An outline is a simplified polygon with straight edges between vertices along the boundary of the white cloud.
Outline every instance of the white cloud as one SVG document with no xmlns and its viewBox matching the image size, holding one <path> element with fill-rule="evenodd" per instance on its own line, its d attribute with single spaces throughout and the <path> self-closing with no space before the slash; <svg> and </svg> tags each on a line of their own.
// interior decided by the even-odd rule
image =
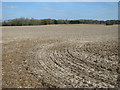
<svg viewBox="0 0 120 90">
<path fill-rule="evenodd" d="M 103 8 L 96 10 L 96 12 L 105 12 L 109 10 L 108 8 Z"/>
<path fill-rule="evenodd" d="M 19 6 L 14 6 L 2 5 L 3 7 L 8 8 L 17 8 Z"/>
<path fill-rule="evenodd" d="M 44 10 L 51 11 L 53 11 L 64 12 L 64 10 L 61 10 L 53 8 L 44 8 Z"/>
<path fill-rule="evenodd" d="M 44 10 L 46 10 L 51 11 L 56 9 L 53 8 L 44 8 Z"/>
</svg>

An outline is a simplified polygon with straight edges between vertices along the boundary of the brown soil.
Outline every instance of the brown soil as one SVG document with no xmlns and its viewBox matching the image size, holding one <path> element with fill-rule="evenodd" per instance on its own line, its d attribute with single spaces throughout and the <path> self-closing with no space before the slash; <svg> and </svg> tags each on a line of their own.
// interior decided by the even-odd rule
<svg viewBox="0 0 120 90">
<path fill-rule="evenodd" d="M 3 41 L 2 58 L 3 56 L 2 62 L 3 66 L 2 77 L 2 84 L 4 88 L 9 88 L 7 87 L 16 88 L 23 88 L 27 87 L 31 88 L 35 87 L 44 88 L 52 87 L 57 88 L 95 88 L 99 87 L 104 88 L 113 88 L 118 86 L 117 83 L 118 71 L 117 73 L 118 63 L 118 50 L 117 33 L 116 26 L 108 27 L 103 26 L 99 25 L 95 27 L 92 25 L 85 27 L 83 24 L 82 28 L 86 31 L 81 30 L 81 27 L 78 25 L 66 27 L 68 26 L 61 26 L 63 27 L 57 26 L 48 26 L 43 28 L 42 26 L 38 28 L 37 26 L 35 31 L 33 32 L 31 31 L 36 28 L 32 26 L 31 30 L 29 30 L 31 28 L 27 27 L 22 27 L 20 28 L 24 31 L 19 31 L 20 27 L 4 27 L 3 30 Z M 101 26 L 101 31 L 96 31 L 91 29 L 100 29 Z M 62 31 L 55 32 L 55 28 L 60 30 Z M 90 34 L 87 29 L 89 28 L 91 30 Z M 26 35 L 25 36 L 25 32 L 28 32 L 29 34 Z M 65 30 L 69 28 L 71 27 L 71 30 Z M 8 30 L 11 30 L 15 32 L 12 32 L 12 33 Z M 47 30 L 51 30 L 49 34 Z M 19 32 L 22 32 L 24 37 L 21 36 L 23 35 Z M 103 38 L 105 39 L 102 39 L 102 35 L 104 35 Z M 103 33 L 108 33 L 107 35 Z M 42 32 L 41 27 L 43 30 L 43 32 Z M 40 31 L 37 30 L 38 29 L 40 29 Z M 10 32 L 9 34 L 7 33 Z"/>
</svg>

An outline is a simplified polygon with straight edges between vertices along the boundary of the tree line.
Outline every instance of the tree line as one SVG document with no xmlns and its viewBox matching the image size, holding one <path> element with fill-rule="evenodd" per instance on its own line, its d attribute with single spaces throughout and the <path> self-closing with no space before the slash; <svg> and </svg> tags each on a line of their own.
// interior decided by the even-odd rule
<svg viewBox="0 0 120 90">
<path fill-rule="evenodd" d="M 109 20 L 105 21 L 93 20 L 62 20 L 48 19 L 43 19 L 37 20 L 39 19 L 35 19 L 31 18 L 33 19 L 23 18 L 15 18 L 17 19 L 13 19 L 5 21 L 2 22 L 2 26 L 21 26 L 36 25 L 42 25 L 57 24 L 104 24 L 108 25 L 119 24 L 120 22 L 120 20 Z"/>
</svg>

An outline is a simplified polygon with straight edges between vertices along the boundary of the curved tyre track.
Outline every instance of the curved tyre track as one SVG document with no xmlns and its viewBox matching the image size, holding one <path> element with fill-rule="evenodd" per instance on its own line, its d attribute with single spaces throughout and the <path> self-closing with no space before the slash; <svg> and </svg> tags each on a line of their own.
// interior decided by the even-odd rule
<svg viewBox="0 0 120 90">
<path fill-rule="evenodd" d="M 117 76 L 117 72 L 116 72 L 118 60 L 117 54 L 118 52 L 117 43 L 113 41 L 114 42 L 108 42 L 82 43 L 78 41 L 54 41 L 56 42 L 48 43 L 38 44 L 33 48 L 30 49 L 29 52 L 26 53 L 28 57 L 25 62 L 26 62 L 26 67 L 30 68 L 29 69 L 29 72 L 34 73 L 34 75 L 44 83 L 45 83 L 52 86 L 64 88 L 68 87 L 70 88 L 74 87 L 78 88 L 87 87 L 109 87 L 111 88 L 116 87 Z"/>
</svg>

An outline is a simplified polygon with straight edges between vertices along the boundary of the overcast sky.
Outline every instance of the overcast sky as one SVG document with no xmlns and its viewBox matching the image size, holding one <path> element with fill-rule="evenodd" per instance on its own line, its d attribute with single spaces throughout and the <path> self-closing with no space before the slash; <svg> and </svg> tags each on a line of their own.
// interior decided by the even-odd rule
<svg viewBox="0 0 120 90">
<path fill-rule="evenodd" d="M 2 5 L 2 16 L 3 20 L 7 20 L 10 19 L 23 17 L 28 18 L 45 19 L 49 18 L 54 19 L 88 19 L 101 20 L 105 20 L 118 19 L 118 3 L 116 2 L 33 2 L 3 2 Z M 85 0 L 88 1 L 90 0 Z"/>
</svg>

